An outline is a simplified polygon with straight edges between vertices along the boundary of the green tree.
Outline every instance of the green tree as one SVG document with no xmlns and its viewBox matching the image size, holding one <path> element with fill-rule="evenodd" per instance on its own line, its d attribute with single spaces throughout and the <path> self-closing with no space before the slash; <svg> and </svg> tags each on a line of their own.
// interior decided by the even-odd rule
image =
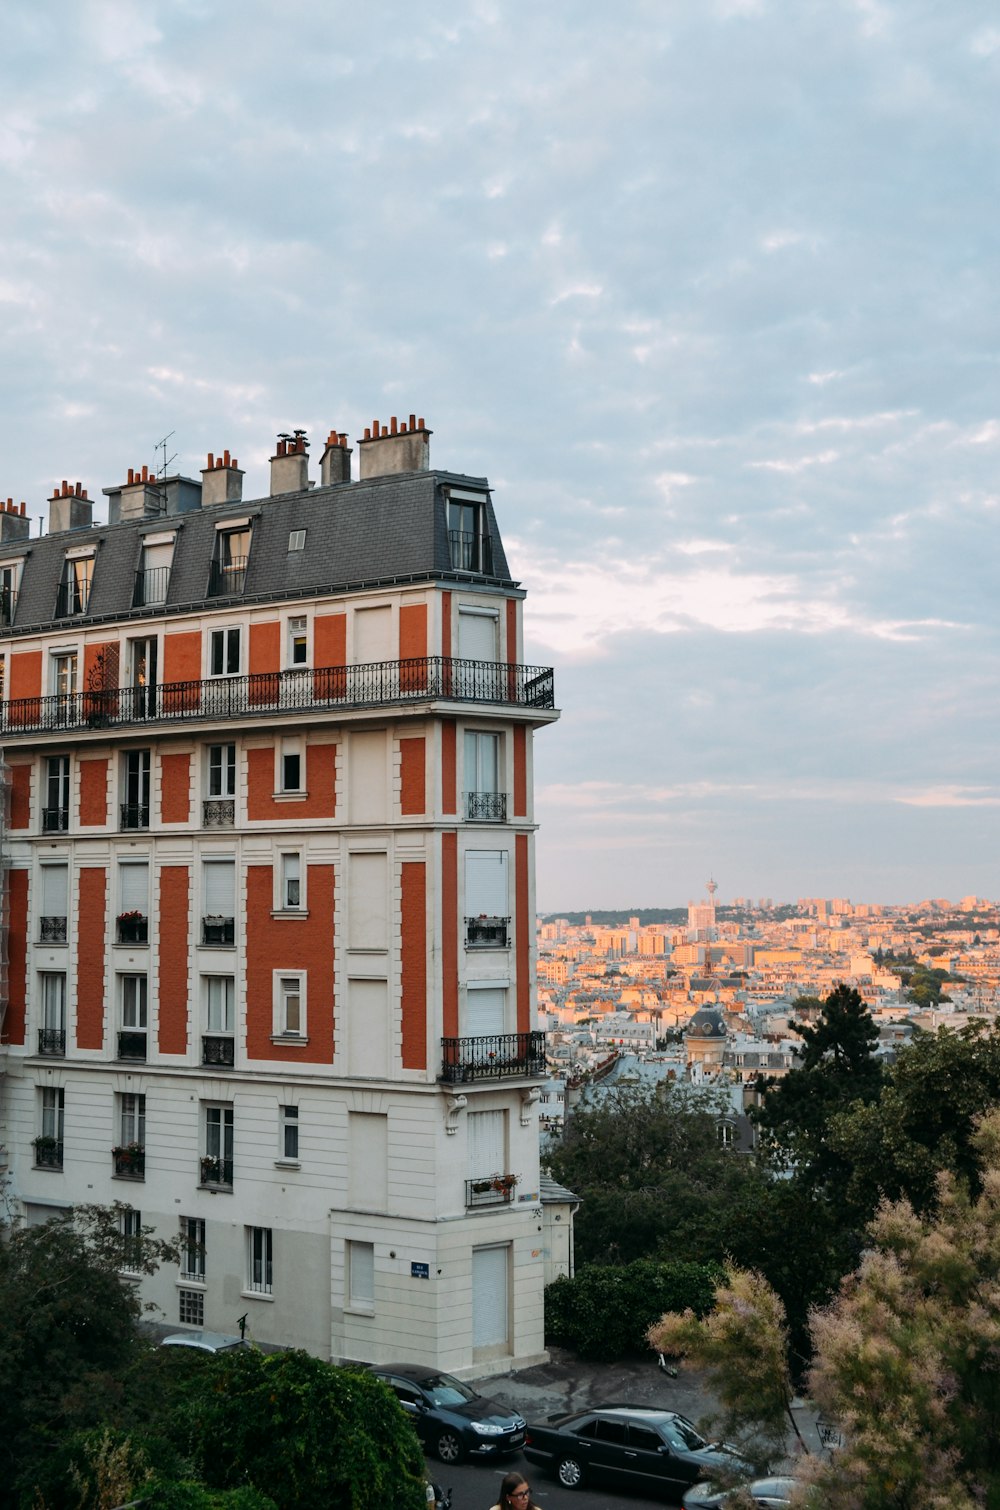
<svg viewBox="0 0 1000 1510">
<path fill-rule="evenodd" d="M 113 1207 L 82 1206 L 39 1227 L 10 1226 L 0 1241 L 0 1478 L 2 1502 L 15 1504 L 23 1493 L 30 1497 L 37 1469 L 72 1432 L 102 1425 L 121 1405 L 123 1377 L 131 1360 L 146 1344 L 139 1339 L 135 1324 L 142 1310 L 134 1287 L 120 1277 L 123 1255 L 122 1217 L 127 1208 L 119 1203 Z M 155 1238 L 150 1227 L 129 1240 L 129 1266 L 134 1272 L 153 1273 L 161 1261 L 176 1261 L 176 1247 Z"/>
<path fill-rule="evenodd" d="M 297 1350 L 273 1354 L 249 1350 L 201 1360 L 207 1366 L 188 1380 L 189 1387 L 177 1426 L 185 1431 L 198 1475 L 209 1488 L 228 1489 L 248 1485 L 270 1496 L 282 1510 L 426 1510 L 423 1455 L 413 1428 L 390 1389 L 363 1371 L 338 1368 Z"/>
<path fill-rule="evenodd" d="M 840 984 L 825 1000 L 818 1023 L 801 1027 L 803 1045 L 799 1052 L 799 1062 L 784 1078 L 766 1086 L 762 1105 L 753 1113 L 765 1151 L 779 1166 L 794 1170 L 798 1179 L 818 1189 L 844 1178 L 846 1173 L 841 1156 L 831 1149 L 827 1136 L 831 1117 L 855 1101 L 866 1103 L 877 1100 L 883 1080 L 882 1067 L 873 1054 L 878 1041 L 878 1030 L 858 991 Z"/>
</svg>

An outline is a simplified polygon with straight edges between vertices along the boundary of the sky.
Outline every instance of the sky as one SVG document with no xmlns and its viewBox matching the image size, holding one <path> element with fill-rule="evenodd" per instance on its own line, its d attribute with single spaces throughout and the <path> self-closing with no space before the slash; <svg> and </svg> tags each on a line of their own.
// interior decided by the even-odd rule
<svg viewBox="0 0 1000 1510">
<path fill-rule="evenodd" d="M 373 419 L 418 412 L 432 428 L 431 465 L 489 477 L 512 572 L 527 587 L 525 660 L 554 667 L 561 720 L 534 741 L 540 909 L 682 905 L 715 876 L 719 896 L 843 896 L 876 903 L 1000 893 L 1000 641 L 996 597 L 1000 443 L 997 286 L 1000 21 L 981 0 L 507 0 L 339 3 L 334 0 L 5 0 L 0 62 L 0 489 L 41 517 L 54 481 L 80 479 L 93 496 L 168 445 L 174 469 L 196 477 L 208 450 L 239 456 L 247 497 L 263 494 L 276 433 L 304 426 L 317 443 L 332 426 L 356 438 Z"/>
</svg>

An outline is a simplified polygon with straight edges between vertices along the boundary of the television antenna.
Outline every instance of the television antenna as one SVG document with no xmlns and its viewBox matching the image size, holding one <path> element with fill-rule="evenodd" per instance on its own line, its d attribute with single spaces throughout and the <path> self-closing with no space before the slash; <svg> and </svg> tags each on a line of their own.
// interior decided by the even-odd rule
<svg viewBox="0 0 1000 1510">
<path fill-rule="evenodd" d="M 167 457 L 167 444 L 176 432 L 171 431 L 153 447 L 155 452 L 162 453 L 160 463 L 156 470 L 156 477 L 161 481 L 166 478 L 168 466 L 176 460 L 177 452 Z"/>
</svg>

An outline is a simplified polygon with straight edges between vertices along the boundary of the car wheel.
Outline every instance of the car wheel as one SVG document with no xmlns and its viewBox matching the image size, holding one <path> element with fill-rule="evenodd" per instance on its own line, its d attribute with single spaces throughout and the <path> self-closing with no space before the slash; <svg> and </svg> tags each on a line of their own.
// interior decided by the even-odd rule
<svg viewBox="0 0 1000 1510">
<path fill-rule="evenodd" d="M 559 1461 L 557 1469 L 557 1479 L 562 1486 L 571 1489 L 581 1488 L 584 1482 L 585 1471 L 581 1461 L 571 1457 L 565 1457 Z"/>
<path fill-rule="evenodd" d="M 466 1455 L 466 1448 L 459 1435 L 454 1431 L 446 1429 L 440 1432 L 436 1440 L 435 1451 L 439 1460 L 447 1464 L 459 1464 Z"/>
</svg>

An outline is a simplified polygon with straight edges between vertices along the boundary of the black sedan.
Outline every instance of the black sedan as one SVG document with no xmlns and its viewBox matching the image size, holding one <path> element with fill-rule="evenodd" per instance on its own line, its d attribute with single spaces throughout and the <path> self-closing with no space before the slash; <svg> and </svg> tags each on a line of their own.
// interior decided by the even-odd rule
<svg viewBox="0 0 1000 1510">
<path fill-rule="evenodd" d="M 467 1456 L 496 1458 L 519 1451 L 525 1439 L 525 1421 L 520 1415 L 501 1404 L 480 1395 L 463 1382 L 437 1370 L 410 1364 L 374 1365 L 368 1370 L 392 1389 L 412 1420 L 422 1443 L 442 1461 L 449 1464 L 461 1462 Z"/>
<path fill-rule="evenodd" d="M 749 1465 L 732 1449 L 720 1444 L 709 1445 L 684 1416 L 659 1409 L 628 1405 L 613 1405 L 551 1417 L 542 1425 L 529 1424 L 525 1440 L 525 1458 L 553 1472 L 564 1487 L 577 1489 L 589 1479 L 602 1480 L 610 1486 L 624 1486 L 677 1502 L 692 1485 L 718 1472 L 749 1471 Z"/>
</svg>

